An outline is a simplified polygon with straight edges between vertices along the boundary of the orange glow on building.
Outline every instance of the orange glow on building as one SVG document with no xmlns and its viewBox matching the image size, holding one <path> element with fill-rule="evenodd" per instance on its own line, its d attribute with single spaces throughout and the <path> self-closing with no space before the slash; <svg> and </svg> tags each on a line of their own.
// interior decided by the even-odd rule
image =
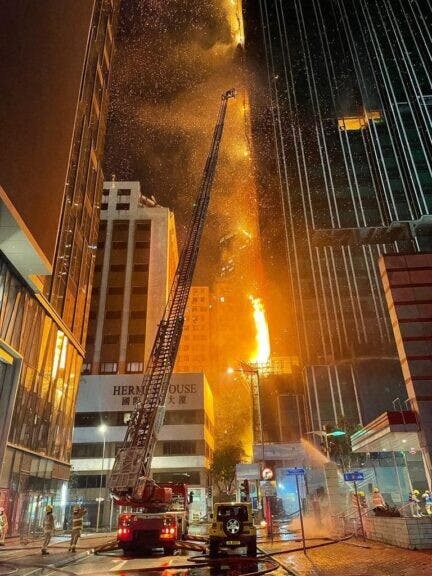
<svg viewBox="0 0 432 576">
<path fill-rule="evenodd" d="M 256 350 L 251 360 L 254 364 L 265 365 L 269 361 L 270 355 L 270 342 L 268 326 L 263 303 L 261 299 L 262 298 L 250 296 L 249 298 L 253 308 L 253 315 L 256 332 L 255 340 L 256 338 Z"/>
<path fill-rule="evenodd" d="M 243 19 L 242 10 L 242 4 L 241 0 L 229 0 L 227 7 L 231 29 L 231 34 L 235 45 L 240 46 L 244 46 L 245 39 Z"/>
<path fill-rule="evenodd" d="M 364 110 L 363 114 L 355 116 L 349 116 L 338 118 L 338 125 L 340 130 L 345 131 L 353 131 L 360 130 L 364 128 L 368 125 L 370 121 L 381 121 L 381 112 L 377 110 L 372 110 L 368 111 Z"/>
</svg>

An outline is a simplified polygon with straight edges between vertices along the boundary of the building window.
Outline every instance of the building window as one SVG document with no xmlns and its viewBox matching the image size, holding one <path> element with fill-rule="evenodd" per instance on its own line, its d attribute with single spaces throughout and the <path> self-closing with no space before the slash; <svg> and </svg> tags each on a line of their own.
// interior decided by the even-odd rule
<svg viewBox="0 0 432 576">
<path fill-rule="evenodd" d="M 100 373 L 103 374 L 114 374 L 116 373 L 118 368 L 118 364 L 115 362 L 104 362 L 106 363 L 101 363 L 100 368 Z"/>
<path fill-rule="evenodd" d="M 131 311 L 130 316 L 131 319 L 145 319 L 146 317 L 146 310 L 134 310 L 136 311 Z"/>
<path fill-rule="evenodd" d="M 133 286 L 132 289 L 132 294 L 147 294 L 148 289 L 147 286 Z"/>
<path fill-rule="evenodd" d="M 163 443 L 163 455 L 196 455 L 196 441 L 167 441 Z"/>
<path fill-rule="evenodd" d="M 101 203 L 100 209 L 103 211 L 108 209 L 108 203 Z"/>
<path fill-rule="evenodd" d="M 72 446 L 72 458 L 89 458 L 96 457 L 94 458 L 102 457 L 103 445 L 102 443 L 77 443 Z"/>
<path fill-rule="evenodd" d="M 119 188 L 117 192 L 117 196 L 130 196 L 131 194 L 131 190 L 129 189 L 125 189 Z"/>
<path fill-rule="evenodd" d="M 127 242 L 125 241 L 113 241 L 112 244 L 112 248 L 115 250 L 123 250 L 127 249 Z"/>
<path fill-rule="evenodd" d="M 128 341 L 130 344 L 139 343 L 145 343 L 145 335 L 139 334 L 131 334 L 133 335 L 129 335 Z"/>
<path fill-rule="evenodd" d="M 103 336 L 103 344 L 117 344 L 119 340 L 119 335 L 117 334 L 108 334 Z"/>
<path fill-rule="evenodd" d="M 120 319 L 121 317 L 122 312 L 119 310 L 108 310 L 110 311 L 106 311 L 105 318 L 108 319 Z"/>
<path fill-rule="evenodd" d="M 110 271 L 114 272 L 125 271 L 126 266 L 123 264 L 111 264 L 110 267 Z"/>
<path fill-rule="evenodd" d="M 97 475 L 80 475 L 73 478 L 74 488 L 80 489 L 95 488 L 99 488 L 101 484 L 101 475 L 99 474 Z M 106 476 L 102 474 L 102 487 L 105 487 L 106 483 Z"/>
<path fill-rule="evenodd" d="M 185 472 L 179 471 L 177 472 L 173 471 L 171 472 L 153 472 L 153 478 L 156 483 L 167 483 L 171 482 L 180 483 L 185 483 L 185 482 L 189 485 L 201 485 L 200 473 L 197 471 L 193 471 Z"/>
<path fill-rule="evenodd" d="M 128 362 L 126 366 L 126 371 L 129 373 L 141 373 L 143 372 L 144 366 L 143 362 Z"/>
<path fill-rule="evenodd" d="M 139 272 L 143 272 L 148 271 L 148 264 L 134 264 L 134 268 L 133 266 L 134 271 Z"/>
<path fill-rule="evenodd" d="M 130 206 L 130 204 L 128 203 L 117 203 L 116 206 L 116 210 L 129 210 Z"/>
<path fill-rule="evenodd" d="M 144 221 L 140 221 L 136 222 L 136 229 L 138 230 L 147 231 L 151 229 L 151 220 L 148 220 Z"/>
<path fill-rule="evenodd" d="M 164 421 L 164 425 L 173 425 L 196 424 L 204 424 L 204 410 L 167 410 L 165 414 Z"/>
<path fill-rule="evenodd" d="M 109 191 L 110 193 L 109 189 L 104 188 L 103 191 L 103 196 L 109 196 Z"/>
<path fill-rule="evenodd" d="M 79 413 L 76 413 L 74 427 L 97 427 L 103 423 L 109 426 L 124 426 L 130 420 L 131 414 L 128 412 L 83 412 Z"/>
<path fill-rule="evenodd" d="M 123 294 L 123 287 L 109 287 L 108 290 L 108 294 L 111 295 L 118 295 Z"/>
<path fill-rule="evenodd" d="M 83 363 L 81 373 L 84 374 L 90 374 L 91 372 L 92 364 L 90 363 Z"/>
</svg>

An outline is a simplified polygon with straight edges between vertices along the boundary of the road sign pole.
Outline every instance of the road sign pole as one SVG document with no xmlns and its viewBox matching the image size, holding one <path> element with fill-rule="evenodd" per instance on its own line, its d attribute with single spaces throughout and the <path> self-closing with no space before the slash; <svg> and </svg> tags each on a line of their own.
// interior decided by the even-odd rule
<svg viewBox="0 0 432 576">
<path fill-rule="evenodd" d="M 363 520 L 359 498 L 358 496 L 357 485 L 356 481 L 354 479 L 354 487 L 357 504 L 358 511 L 361 529 L 363 539 L 366 539 L 365 534 L 363 522 Z"/>
<path fill-rule="evenodd" d="M 305 535 L 304 531 L 303 514 L 301 501 L 300 494 L 299 483 L 298 478 L 298 474 L 295 475 L 296 480 L 296 484 L 298 500 L 299 510 L 300 520 L 301 526 L 302 540 L 303 550 L 304 554 L 306 554 Z"/>
</svg>

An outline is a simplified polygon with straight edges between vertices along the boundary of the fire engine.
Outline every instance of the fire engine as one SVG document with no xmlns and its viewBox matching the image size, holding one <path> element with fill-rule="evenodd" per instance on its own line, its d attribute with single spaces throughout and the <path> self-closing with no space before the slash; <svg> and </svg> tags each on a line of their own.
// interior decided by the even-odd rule
<svg viewBox="0 0 432 576">
<path fill-rule="evenodd" d="M 188 533 L 188 489 L 185 484 L 169 483 L 160 486 L 171 491 L 171 501 L 166 504 L 165 509 L 157 505 L 154 512 L 150 512 L 151 506 L 147 505 L 148 512 L 138 511 L 119 514 L 117 537 L 118 544 L 125 552 L 137 550 L 148 552 L 155 548 L 163 548 L 166 554 L 172 554 L 174 550 L 176 541 L 181 539 Z"/>
<path fill-rule="evenodd" d="M 221 102 L 210 148 L 186 237 L 163 316 L 158 328 L 143 379 L 142 395 L 129 422 L 123 444 L 116 456 L 108 484 L 115 503 L 132 510 L 119 515 L 117 537 L 119 546 L 124 550 L 147 550 L 154 547 L 163 547 L 166 552 L 172 552 L 177 540 L 186 535 L 188 523 L 188 506 L 187 487 L 182 484 L 156 484 L 150 476 L 151 461 L 160 428 L 164 419 L 164 406 L 182 332 L 186 307 L 195 268 L 210 197 L 224 125 L 228 101 L 235 96 L 235 90 L 231 89 L 222 94 Z"/>
</svg>

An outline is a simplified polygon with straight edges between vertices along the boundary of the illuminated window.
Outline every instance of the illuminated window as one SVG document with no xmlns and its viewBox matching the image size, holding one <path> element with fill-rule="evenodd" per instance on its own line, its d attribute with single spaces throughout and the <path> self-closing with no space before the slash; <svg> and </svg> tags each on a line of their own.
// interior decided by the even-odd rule
<svg viewBox="0 0 432 576">
<path fill-rule="evenodd" d="M 115 362 L 108 363 L 110 362 L 106 363 L 101 363 L 100 368 L 100 373 L 103 374 L 114 374 L 117 372 L 118 364 Z"/>
<path fill-rule="evenodd" d="M 144 365 L 143 362 L 128 362 L 126 366 L 126 371 L 129 373 L 142 373 L 144 369 Z"/>
</svg>

